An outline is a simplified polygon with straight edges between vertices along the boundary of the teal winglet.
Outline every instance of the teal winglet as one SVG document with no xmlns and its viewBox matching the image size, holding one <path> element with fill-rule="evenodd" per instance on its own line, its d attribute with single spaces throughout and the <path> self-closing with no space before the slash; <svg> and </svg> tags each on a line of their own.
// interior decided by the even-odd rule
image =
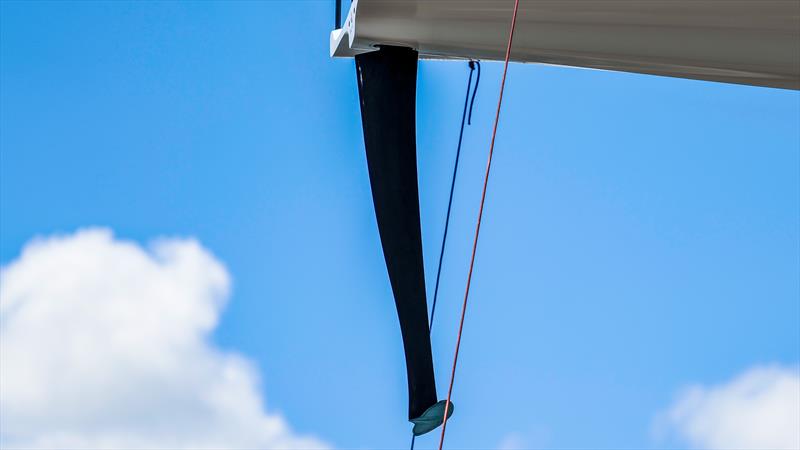
<svg viewBox="0 0 800 450">
<path fill-rule="evenodd" d="M 427 409 L 421 416 L 410 420 L 414 425 L 412 432 L 416 437 L 427 433 L 435 429 L 443 423 L 446 400 L 441 400 Z M 447 415 L 448 419 L 452 416 L 454 410 L 454 406 L 452 402 L 450 402 Z"/>
</svg>

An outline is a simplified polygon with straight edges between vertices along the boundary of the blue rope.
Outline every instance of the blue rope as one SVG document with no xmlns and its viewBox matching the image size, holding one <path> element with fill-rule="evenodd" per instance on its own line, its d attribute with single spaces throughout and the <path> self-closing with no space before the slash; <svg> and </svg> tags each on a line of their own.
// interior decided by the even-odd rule
<svg viewBox="0 0 800 450">
<path fill-rule="evenodd" d="M 469 114 L 467 124 L 471 126 L 471 120 L 474 102 L 480 80 L 481 70 L 479 61 L 470 61 L 469 64 L 470 69 L 474 71 L 474 66 L 476 65 L 478 70 L 475 88 L 473 92 L 472 97 L 470 103 Z M 463 130 L 463 124 L 462 127 Z"/>
<path fill-rule="evenodd" d="M 477 90 L 480 79 L 480 63 L 476 61 L 469 61 L 469 65 L 470 71 L 460 130 L 455 161 L 454 166 L 446 218 L 437 271 L 434 294 L 429 324 L 429 330 L 432 331 L 432 328 L 438 296 L 443 259 L 448 231 L 455 186 L 465 125 L 465 120 L 467 117 L 467 107 L 469 104 L 469 120 L 471 124 L 472 111 Z M 470 102 L 470 95 L 472 78 L 476 65 L 478 72 L 474 90 Z"/>
</svg>

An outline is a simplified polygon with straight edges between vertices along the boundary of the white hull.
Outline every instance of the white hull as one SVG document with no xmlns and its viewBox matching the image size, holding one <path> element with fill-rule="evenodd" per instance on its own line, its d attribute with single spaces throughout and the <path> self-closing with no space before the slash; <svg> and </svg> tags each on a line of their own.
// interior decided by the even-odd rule
<svg viewBox="0 0 800 450">
<path fill-rule="evenodd" d="M 543 63 L 793 89 L 800 89 L 800 0 L 521 0 L 511 59 L 518 62 Z M 349 56 L 374 50 L 378 45 L 397 45 L 417 49 L 423 58 L 503 60 L 514 0 L 357 0 L 352 3 L 344 27 L 331 33 L 331 56 Z"/>
</svg>

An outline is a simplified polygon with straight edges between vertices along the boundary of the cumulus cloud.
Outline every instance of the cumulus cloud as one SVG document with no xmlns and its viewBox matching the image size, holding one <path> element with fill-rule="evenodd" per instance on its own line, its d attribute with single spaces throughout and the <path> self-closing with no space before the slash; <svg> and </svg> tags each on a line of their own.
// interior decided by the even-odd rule
<svg viewBox="0 0 800 450">
<path fill-rule="evenodd" d="M 800 369 L 780 366 L 754 367 L 727 383 L 712 387 L 693 386 L 684 390 L 670 408 L 659 416 L 656 426 L 663 432 L 670 433 L 686 441 L 694 447 L 712 449 L 800 449 Z"/>
<path fill-rule="evenodd" d="M 497 447 L 497 450 L 522 450 L 530 447 L 526 447 L 525 440 L 520 433 L 510 433 L 502 439 Z"/>
<path fill-rule="evenodd" d="M 497 450 L 525 450 L 551 448 L 553 447 L 550 437 L 551 433 L 549 427 L 542 424 L 528 424 L 524 433 L 520 432 L 512 432 L 505 435 L 496 446 Z"/>
<path fill-rule="evenodd" d="M 224 266 L 194 240 L 163 239 L 144 249 L 135 243 L 117 240 L 108 229 L 91 229 L 68 235 L 35 240 L 27 245 L 19 258 L 0 271 L 0 443 L 4 447 L 81 448 L 301 448 L 324 447 L 322 441 L 296 435 L 280 415 L 265 412 L 254 367 L 242 356 L 216 348 L 209 339 L 229 294 L 230 278 Z"/>
</svg>

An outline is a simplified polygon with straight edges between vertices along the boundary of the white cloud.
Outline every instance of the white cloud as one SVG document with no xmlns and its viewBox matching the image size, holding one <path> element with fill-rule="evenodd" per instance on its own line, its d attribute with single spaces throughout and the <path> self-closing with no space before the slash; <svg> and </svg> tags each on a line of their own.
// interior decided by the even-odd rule
<svg viewBox="0 0 800 450">
<path fill-rule="evenodd" d="M 505 435 L 496 446 L 497 450 L 520 450 L 543 449 L 552 448 L 553 446 L 550 441 L 551 432 L 548 426 L 541 424 L 528 424 L 523 432 L 511 432 Z"/>
<path fill-rule="evenodd" d="M 526 447 L 525 440 L 520 433 L 510 433 L 502 439 L 497 447 L 498 450 L 522 450 L 530 447 Z"/>
<path fill-rule="evenodd" d="M 208 338 L 228 297 L 230 281 L 225 267 L 194 240 L 163 239 L 146 250 L 131 242 L 115 240 L 110 230 L 93 229 L 66 236 L 35 240 L 27 245 L 21 255 L 0 272 L 0 444 L 4 447 L 91 448 L 305 448 L 325 446 L 319 440 L 295 435 L 281 416 L 265 412 L 259 389 L 257 372 L 245 358 L 216 348 Z"/>
<path fill-rule="evenodd" d="M 711 387 L 693 386 L 684 390 L 673 405 L 657 419 L 657 428 L 680 437 L 694 447 L 713 449 L 800 449 L 800 371 L 795 367 L 766 366 L 752 368 L 726 384 Z"/>
</svg>

